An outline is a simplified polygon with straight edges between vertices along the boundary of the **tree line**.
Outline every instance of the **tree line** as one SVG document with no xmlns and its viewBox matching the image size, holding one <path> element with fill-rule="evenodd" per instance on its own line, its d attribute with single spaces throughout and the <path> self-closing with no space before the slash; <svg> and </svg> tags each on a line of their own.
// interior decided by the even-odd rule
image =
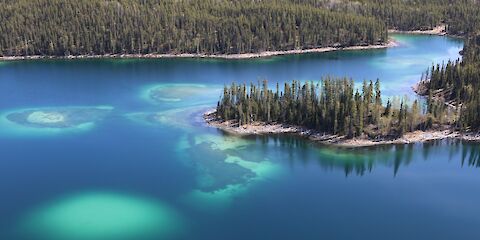
<svg viewBox="0 0 480 240">
<path fill-rule="evenodd" d="M 464 35 L 478 29 L 480 18 L 479 3 L 475 0 L 279 0 L 257 0 L 253 1 L 233 0 L 72 0 L 0 0 L 0 56 L 47 55 L 52 56 L 103 54 L 195 53 L 210 54 L 230 54 L 323 47 L 361 45 L 383 43 L 387 41 L 387 28 L 395 28 L 401 30 L 426 30 L 445 23 L 449 34 Z"/>
<path fill-rule="evenodd" d="M 369 138 L 386 137 L 401 137 L 405 132 L 414 131 L 420 129 L 425 130 L 431 128 L 442 121 L 445 122 L 449 119 L 441 119 L 430 114 L 425 114 L 417 99 L 409 107 L 409 102 L 405 99 L 388 100 L 383 105 L 379 81 L 364 81 L 361 90 L 355 88 L 353 79 L 326 77 L 320 83 L 295 81 L 285 83 L 281 91 L 278 82 L 274 90 L 269 88 L 266 79 L 262 83 L 246 85 L 233 83 L 229 86 L 225 86 L 222 96 L 217 105 L 217 117 L 223 120 L 236 120 L 239 126 L 256 122 L 275 123 L 282 123 L 300 126 L 326 133 L 343 135 L 350 137 L 368 136 Z"/>
<path fill-rule="evenodd" d="M 480 8 L 478 0 L 361 0 L 357 1 L 339 1 L 342 3 L 336 4 L 341 11 L 352 11 L 365 16 L 372 16 L 383 20 L 389 28 L 394 28 L 400 30 L 428 30 L 440 25 L 445 24 L 447 33 L 454 35 L 464 35 L 470 32 L 474 29 L 478 29 L 480 16 Z"/>
<path fill-rule="evenodd" d="M 432 67 L 423 78 L 421 83 L 425 89 L 422 94 L 428 96 L 428 103 L 440 101 L 458 112 L 459 118 L 456 126 L 463 131 L 473 131 L 480 130 L 480 35 L 469 37 L 463 51 L 463 60 L 451 61 L 445 64 L 438 64 Z"/>
</svg>

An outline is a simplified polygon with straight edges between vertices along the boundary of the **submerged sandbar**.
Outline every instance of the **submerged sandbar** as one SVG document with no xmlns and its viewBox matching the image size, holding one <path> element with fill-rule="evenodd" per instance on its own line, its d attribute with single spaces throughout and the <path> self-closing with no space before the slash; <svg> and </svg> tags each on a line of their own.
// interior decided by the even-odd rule
<svg viewBox="0 0 480 240">
<path fill-rule="evenodd" d="M 113 109 L 110 107 L 58 107 L 56 108 L 44 108 L 21 110 L 7 114 L 6 118 L 11 121 L 25 126 L 36 127 L 66 128 L 80 125 L 84 123 L 91 122 L 102 118 Z"/>
<path fill-rule="evenodd" d="M 3 114 L 3 124 L 11 131 L 16 129 L 19 130 L 55 130 L 57 131 L 71 129 L 83 129 L 88 127 L 105 118 L 113 109 L 113 107 L 107 106 L 68 106 L 64 107 L 51 107 L 29 108 L 10 111 Z"/>
</svg>

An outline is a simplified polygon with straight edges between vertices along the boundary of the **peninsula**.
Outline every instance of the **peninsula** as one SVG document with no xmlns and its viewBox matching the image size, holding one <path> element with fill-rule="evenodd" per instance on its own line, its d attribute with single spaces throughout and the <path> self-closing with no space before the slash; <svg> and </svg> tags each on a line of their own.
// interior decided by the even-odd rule
<svg viewBox="0 0 480 240">
<path fill-rule="evenodd" d="M 229 87 L 225 87 L 222 97 L 215 110 L 211 110 L 204 115 L 206 121 L 209 125 L 233 134 L 245 135 L 268 134 L 292 134 L 305 137 L 315 142 L 332 145 L 350 147 L 359 147 L 389 144 L 402 144 L 444 139 L 459 139 L 471 141 L 480 141 L 480 134 L 471 130 L 466 131 L 458 126 L 458 112 L 445 106 L 441 101 L 430 99 L 425 113 L 417 99 L 411 103 L 404 99 L 388 100 L 385 106 L 382 101 L 379 81 L 364 81 L 361 91 L 355 89 L 352 79 L 326 77 L 318 84 L 311 82 L 302 83 L 297 81 L 285 84 L 281 92 L 278 83 L 275 91 L 268 88 L 268 84 L 266 80 L 261 84 L 239 85 L 233 84 Z"/>
</svg>

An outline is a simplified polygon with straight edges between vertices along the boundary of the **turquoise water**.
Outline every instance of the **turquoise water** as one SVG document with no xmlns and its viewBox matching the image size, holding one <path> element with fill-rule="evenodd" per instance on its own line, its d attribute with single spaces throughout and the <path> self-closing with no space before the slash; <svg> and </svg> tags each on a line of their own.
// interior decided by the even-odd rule
<svg viewBox="0 0 480 240">
<path fill-rule="evenodd" d="M 242 138 L 228 135 L 203 123 L 201 113 L 215 106 L 225 83 L 258 81 L 265 78 L 272 81 L 307 80 L 318 81 L 322 75 L 352 76 L 358 84 L 364 79 L 382 79 L 382 93 L 390 97 L 406 95 L 413 98 L 411 87 L 432 63 L 459 58 L 462 41 L 446 37 L 395 35 L 400 47 L 383 50 L 336 52 L 233 61 L 197 59 L 127 60 L 55 60 L 3 62 L 0 67 L 0 239 L 108 239 L 399 239 L 474 239 L 480 237 L 476 228 L 480 223 L 479 192 L 475 190 L 480 180 L 477 168 L 480 152 L 477 144 L 441 141 L 432 143 L 381 147 L 354 150 L 323 147 L 292 136 L 263 136 Z"/>
</svg>

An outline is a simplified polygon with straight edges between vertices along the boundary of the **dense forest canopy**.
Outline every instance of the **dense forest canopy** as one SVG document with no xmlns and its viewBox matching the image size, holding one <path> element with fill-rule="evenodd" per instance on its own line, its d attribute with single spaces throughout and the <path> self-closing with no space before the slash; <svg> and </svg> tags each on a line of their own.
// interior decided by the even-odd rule
<svg viewBox="0 0 480 240">
<path fill-rule="evenodd" d="M 331 46 L 347 46 L 383 43 L 387 41 L 387 27 L 402 30 L 430 29 L 443 23 L 448 24 L 448 31 L 453 34 L 463 34 L 476 28 L 479 16 L 478 3 L 473 0 L 335 0 L 257 0 L 251 1 L 235 0 L 28 0 L 0 0 L 0 56 L 48 55 L 54 56 L 100 54 L 191 53 L 223 54 L 246 53 L 273 50 L 287 50 Z"/>
<path fill-rule="evenodd" d="M 425 76 L 421 83 L 425 88 L 421 94 L 428 95 L 429 101 L 441 101 L 446 103 L 452 108 L 457 109 L 460 113 L 458 127 L 465 131 L 480 130 L 480 36 L 476 35 L 469 38 L 466 43 L 464 50 L 464 57 L 462 61 L 449 62 L 445 64 L 433 66 Z"/>
<path fill-rule="evenodd" d="M 231 0 L 37 0 L 0 0 L 0 56 L 48 55 L 55 56 L 97 54 L 195 53 L 218 54 L 245 53 L 272 50 L 286 50 L 333 46 L 347 46 L 384 43 L 387 39 L 387 28 L 394 28 L 402 30 L 427 29 L 446 23 L 451 34 L 461 34 L 472 31 L 474 23 L 479 23 L 478 2 L 471 0 L 361 0 L 357 1 L 339 0 L 261 0 L 253 1 Z"/>
<path fill-rule="evenodd" d="M 436 127 L 440 127 L 444 124 L 451 124 L 456 121 L 455 113 L 444 109 L 443 104 L 434 105 L 425 113 L 416 99 L 410 107 L 405 99 L 388 100 L 386 105 L 383 105 L 379 81 L 364 81 L 361 90 L 356 90 L 353 80 L 345 78 L 336 78 L 326 77 L 320 83 L 292 81 L 291 83 L 285 83 L 281 91 L 278 82 L 275 90 L 269 89 L 266 79 L 262 83 L 248 85 L 244 84 L 238 85 L 234 83 L 230 86 L 225 86 L 223 94 L 217 106 L 216 116 L 223 120 L 236 120 L 239 126 L 255 122 L 276 123 L 284 123 L 314 129 L 320 132 L 343 135 L 350 137 L 367 136 L 371 138 L 398 137 L 409 131 L 424 130 Z"/>
<path fill-rule="evenodd" d="M 235 0 L 35 0 L 0 0 L 0 56 L 47 55 L 51 56 L 113 54 L 184 53 L 222 54 L 246 53 L 264 51 L 300 49 L 333 46 L 347 46 L 383 43 L 387 41 L 387 27 L 402 30 L 430 29 L 438 25 L 447 24 L 449 33 L 460 35 L 477 30 L 480 16 L 479 3 L 475 0 L 325 0 L 257 0 L 253 1 Z"/>
<path fill-rule="evenodd" d="M 188 0 L 118 0 L 114 1 L 98 0 L 1 0 L 0 5 L 0 50 L 2 55 L 67 55 L 125 53 L 199 53 L 220 54 L 253 52 L 271 50 L 285 50 L 339 45 L 343 46 L 372 44 L 385 42 L 387 38 L 386 27 L 382 21 L 373 17 L 347 13 L 340 13 L 299 1 L 275 0 L 263 1 L 207 0 L 196 1 Z"/>
<path fill-rule="evenodd" d="M 363 0 L 353 1 L 343 0 L 338 6 L 348 6 L 347 9 L 341 9 L 341 11 L 346 11 L 355 12 L 365 16 L 370 16 L 381 19 L 386 23 L 389 28 L 394 28 L 400 30 L 427 30 L 443 24 L 447 25 L 447 30 L 449 34 L 462 35 L 469 32 L 473 29 L 477 29 L 480 18 L 480 6 L 478 0 Z"/>
</svg>

